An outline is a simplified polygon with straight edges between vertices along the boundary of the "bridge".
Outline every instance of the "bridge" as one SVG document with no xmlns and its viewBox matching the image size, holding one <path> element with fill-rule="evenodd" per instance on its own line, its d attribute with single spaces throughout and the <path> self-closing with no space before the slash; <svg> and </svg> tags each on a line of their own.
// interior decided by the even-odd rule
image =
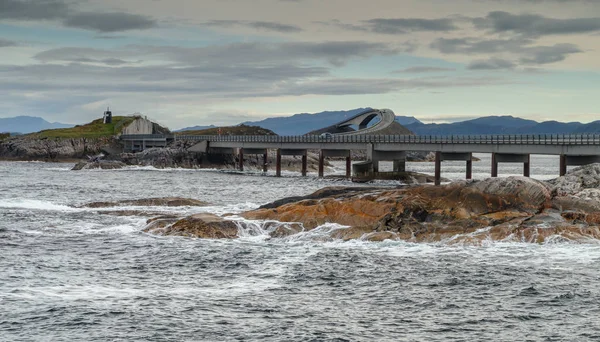
<svg viewBox="0 0 600 342">
<path fill-rule="evenodd" d="M 278 136 L 242 136 L 130 135 L 121 135 L 120 140 L 133 151 L 149 147 L 164 146 L 172 140 L 183 140 L 196 143 L 188 150 L 193 152 L 223 154 L 239 154 L 239 168 L 243 170 L 243 155 L 263 155 L 265 172 L 267 167 L 267 150 L 276 149 L 276 175 L 281 177 L 281 155 L 302 155 L 302 174 L 307 175 L 307 150 L 319 150 L 319 176 L 324 177 L 324 157 L 346 157 L 346 175 L 351 178 L 351 171 L 356 175 L 365 175 L 379 173 L 379 161 L 392 161 L 394 172 L 405 172 L 406 152 L 411 151 L 435 152 L 435 183 L 440 185 L 442 161 L 466 161 L 466 179 L 472 178 L 472 153 L 488 153 L 492 154 L 491 177 L 498 177 L 498 163 L 511 162 L 523 163 L 523 176 L 530 176 L 530 154 L 560 155 L 560 176 L 565 175 L 569 165 L 583 165 L 600 162 L 600 135 L 592 134 L 565 135 L 466 135 L 436 136 L 338 134 L 334 135 Z M 351 150 L 366 150 L 367 161 L 351 165 Z"/>
</svg>

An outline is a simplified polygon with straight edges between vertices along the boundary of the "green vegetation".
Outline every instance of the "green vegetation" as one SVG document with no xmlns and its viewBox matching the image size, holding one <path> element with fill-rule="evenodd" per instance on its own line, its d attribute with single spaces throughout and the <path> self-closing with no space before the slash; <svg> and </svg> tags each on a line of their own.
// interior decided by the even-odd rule
<svg viewBox="0 0 600 342">
<path fill-rule="evenodd" d="M 78 125 L 72 128 L 68 128 L 45 130 L 35 133 L 30 134 L 29 136 L 39 138 L 92 138 L 109 137 L 119 133 L 123 127 L 125 127 L 136 119 L 132 116 L 113 116 L 111 124 L 104 124 L 102 119 L 98 119 L 84 125 Z"/>
<path fill-rule="evenodd" d="M 213 128 L 202 130 L 194 130 L 178 132 L 175 134 L 180 135 L 270 135 L 278 135 L 270 130 L 257 126 L 237 125 L 239 126 L 234 126 Z"/>
<path fill-rule="evenodd" d="M 9 137 L 10 137 L 10 133 L 0 133 L 0 141 L 1 141 Z"/>
</svg>

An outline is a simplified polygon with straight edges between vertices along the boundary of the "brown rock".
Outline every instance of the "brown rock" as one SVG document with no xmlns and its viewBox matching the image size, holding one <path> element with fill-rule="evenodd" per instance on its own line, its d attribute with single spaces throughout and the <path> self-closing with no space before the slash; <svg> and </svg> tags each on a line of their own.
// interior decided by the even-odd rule
<svg viewBox="0 0 600 342">
<path fill-rule="evenodd" d="M 85 205 L 82 207 L 95 208 L 101 208 L 121 206 L 166 206 L 170 207 L 189 206 L 205 206 L 209 203 L 193 199 L 174 197 L 163 197 L 161 198 L 151 198 L 141 199 L 125 200 L 109 202 L 93 202 Z"/>
<path fill-rule="evenodd" d="M 212 214 L 203 213 L 197 214 L 180 219 L 174 222 L 171 218 L 163 219 L 158 219 L 151 222 L 143 231 L 159 235 L 172 236 L 182 236 L 209 239 L 232 239 L 237 238 L 238 228 L 235 222 L 227 220 Z"/>
</svg>

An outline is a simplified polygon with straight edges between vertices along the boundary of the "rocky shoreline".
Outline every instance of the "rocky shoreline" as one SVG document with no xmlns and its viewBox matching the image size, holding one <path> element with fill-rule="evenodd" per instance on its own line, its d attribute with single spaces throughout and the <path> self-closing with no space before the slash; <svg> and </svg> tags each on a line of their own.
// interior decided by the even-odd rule
<svg viewBox="0 0 600 342">
<path fill-rule="evenodd" d="M 460 181 L 441 186 L 413 185 L 384 188 L 378 187 L 327 187 L 306 196 L 285 198 L 237 215 L 218 216 L 205 213 L 182 217 L 141 210 L 137 214 L 149 217 L 144 231 L 151 234 L 212 239 L 236 239 L 239 231 L 251 225 L 257 226 L 271 238 L 284 238 L 314 230 L 328 224 L 336 224 L 340 227 L 327 232 L 329 239 L 351 240 L 356 239 L 372 241 L 399 240 L 417 243 L 480 244 L 491 241 L 538 243 L 587 242 L 600 240 L 600 164 L 593 164 L 572 170 L 565 176 L 545 182 L 523 177 L 491 178 L 480 181 Z M 135 205 L 192 206 L 203 206 L 208 204 L 190 199 L 165 198 L 103 203 L 93 203 L 85 206 L 92 208 Z M 136 215 L 135 211 L 102 211 L 106 214 L 121 214 Z"/>
<path fill-rule="evenodd" d="M 256 220 L 271 220 L 300 223 L 309 230 L 326 223 L 337 223 L 350 228 L 336 231 L 336 237 L 344 240 L 359 238 L 378 241 L 385 239 L 424 242 L 480 243 L 485 240 L 542 243 L 557 241 L 581 241 L 600 238 L 600 163 L 577 168 L 565 176 L 548 182 L 543 182 L 523 177 L 491 178 L 481 181 L 461 181 L 437 187 L 425 185 L 399 188 L 374 190 L 350 189 L 346 191 L 329 189 L 322 190 L 304 199 L 296 199 L 292 202 L 282 201 L 243 214 L 244 218 Z"/>
</svg>

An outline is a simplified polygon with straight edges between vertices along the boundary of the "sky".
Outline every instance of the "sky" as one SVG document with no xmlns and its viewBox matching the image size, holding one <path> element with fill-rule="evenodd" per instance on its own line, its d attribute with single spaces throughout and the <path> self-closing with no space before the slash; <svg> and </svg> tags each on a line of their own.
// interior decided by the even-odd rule
<svg viewBox="0 0 600 342">
<path fill-rule="evenodd" d="M 140 113 L 173 129 L 197 125 L 228 125 L 278 116 L 365 107 L 389 108 L 399 115 L 414 116 L 424 122 L 452 122 L 490 115 L 511 115 L 539 121 L 549 120 L 590 122 L 600 119 L 600 0 L 174 0 L 0 0 L 0 118 L 22 115 L 40 116 L 49 121 L 78 124 L 100 118 L 108 105 L 116 116 Z"/>
</svg>

